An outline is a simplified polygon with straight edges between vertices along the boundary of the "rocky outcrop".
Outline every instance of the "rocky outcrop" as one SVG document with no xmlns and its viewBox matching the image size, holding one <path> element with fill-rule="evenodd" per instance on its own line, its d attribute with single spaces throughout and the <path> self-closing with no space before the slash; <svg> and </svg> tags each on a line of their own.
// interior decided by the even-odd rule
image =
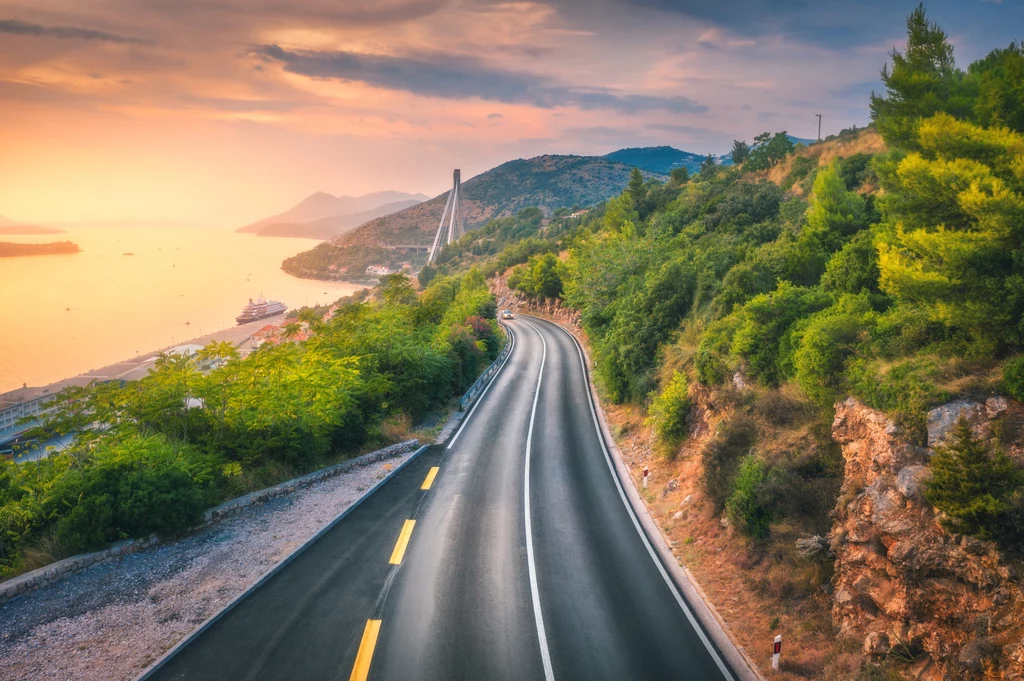
<svg viewBox="0 0 1024 681">
<path fill-rule="evenodd" d="M 862 640 L 865 653 L 878 656 L 892 654 L 913 659 L 912 671 L 916 678 L 935 681 L 942 679 L 999 680 L 1024 679 L 1024 596 L 1019 588 L 1020 564 L 1003 557 L 993 544 L 944 531 L 933 508 L 923 499 L 923 486 L 928 477 L 929 449 L 909 445 L 891 419 L 851 398 L 837 405 L 832 437 L 842 445 L 846 475 L 828 542 L 836 560 L 833 587 L 833 618 L 842 635 Z M 929 444 L 942 443 L 959 417 L 966 417 L 976 433 L 990 438 L 996 431 L 995 420 L 1011 406 L 1004 398 L 993 398 L 984 403 L 962 400 L 932 411 L 928 419 Z"/>
<path fill-rule="evenodd" d="M 498 310 L 509 309 L 515 312 L 520 312 L 546 317 L 574 329 L 580 329 L 579 311 L 562 305 L 562 299 L 541 300 L 529 298 L 520 292 L 510 289 L 507 284 L 507 276 L 509 272 L 495 277 L 491 282 L 491 290 L 496 298 Z"/>
</svg>

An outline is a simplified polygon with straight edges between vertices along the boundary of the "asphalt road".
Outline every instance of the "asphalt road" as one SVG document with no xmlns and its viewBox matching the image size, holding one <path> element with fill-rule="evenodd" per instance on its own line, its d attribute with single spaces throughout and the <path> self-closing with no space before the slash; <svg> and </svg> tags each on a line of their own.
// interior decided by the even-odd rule
<svg viewBox="0 0 1024 681">
<path fill-rule="evenodd" d="M 549 322 L 522 317 L 510 323 L 516 343 L 509 359 L 448 446 L 431 447 L 305 552 L 176 655 L 150 678 L 162 679 L 310 679 L 396 681 L 447 679 L 470 680 L 733 679 L 720 657 L 693 622 L 626 505 L 596 427 L 580 353 L 571 337 Z"/>
</svg>

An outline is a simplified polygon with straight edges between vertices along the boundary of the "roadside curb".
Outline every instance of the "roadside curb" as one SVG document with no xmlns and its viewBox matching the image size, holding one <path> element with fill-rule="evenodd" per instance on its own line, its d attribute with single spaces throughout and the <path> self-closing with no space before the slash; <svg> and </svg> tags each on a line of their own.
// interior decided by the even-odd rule
<svg viewBox="0 0 1024 681">
<path fill-rule="evenodd" d="M 427 449 L 429 444 L 420 447 L 401 464 L 388 473 L 348 507 L 306 541 L 283 558 L 231 601 L 203 622 L 187 636 L 176 643 L 151 665 L 135 678 L 135 681 L 143 681 L 150 678 L 178 653 L 278 573 L 332 529 L 384 485 Z"/>
<path fill-rule="evenodd" d="M 714 607 L 690 570 L 682 564 L 672 551 L 666 537 L 641 497 L 635 482 L 611 433 L 595 387 L 591 380 L 592 362 L 587 350 L 575 335 L 555 320 L 537 317 L 556 326 L 572 338 L 586 360 L 586 379 L 603 437 L 610 452 L 618 476 L 631 506 L 657 553 L 663 565 L 668 571 L 706 633 L 711 638 L 719 652 L 726 660 L 739 681 L 766 681 L 747 652 L 735 639 L 730 628 Z"/>
</svg>

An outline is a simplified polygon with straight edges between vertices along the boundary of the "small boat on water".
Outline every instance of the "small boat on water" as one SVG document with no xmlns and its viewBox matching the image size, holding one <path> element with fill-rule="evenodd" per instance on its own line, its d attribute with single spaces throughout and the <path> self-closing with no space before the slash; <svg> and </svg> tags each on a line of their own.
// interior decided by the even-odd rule
<svg viewBox="0 0 1024 681">
<path fill-rule="evenodd" d="M 248 303 L 243 310 L 241 315 L 235 319 L 239 325 L 255 321 L 280 314 L 287 310 L 287 306 L 278 301 L 267 301 L 261 297 L 254 300 L 250 298 Z"/>
</svg>

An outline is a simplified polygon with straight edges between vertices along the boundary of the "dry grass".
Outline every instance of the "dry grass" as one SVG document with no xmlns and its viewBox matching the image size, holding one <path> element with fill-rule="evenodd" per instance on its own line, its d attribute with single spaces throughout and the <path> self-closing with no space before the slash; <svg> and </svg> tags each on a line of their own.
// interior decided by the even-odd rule
<svg viewBox="0 0 1024 681">
<path fill-rule="evenodd" d="M 887 147 L 879 134 L 873 129 L 866 128 L 861 130 L 853 138 L 839 139 L 815 144 L 799 149 L 780 164 L 766 171 L 756 174 L 760 178 L 765 178 L 781 186 L 791 172 L 798 158 L 813 158 L 817 160 L 817 166 L 827 165 L 837 158 L 844 158 L 861 153 L 875 154 L 886 151 Z M 799 183 L 793 187 L 794 193 L 801 194 L 802 190 Z"/>
<path fill-rule="evenodd" d="M 400 413 L 387 418 L 381 425 L 381 435 L 384 440 L 390 442 L 400 442 L 411 438 L 413 430 L 412 421 L 411 417 L 404 413 Z"/>
</svg>

